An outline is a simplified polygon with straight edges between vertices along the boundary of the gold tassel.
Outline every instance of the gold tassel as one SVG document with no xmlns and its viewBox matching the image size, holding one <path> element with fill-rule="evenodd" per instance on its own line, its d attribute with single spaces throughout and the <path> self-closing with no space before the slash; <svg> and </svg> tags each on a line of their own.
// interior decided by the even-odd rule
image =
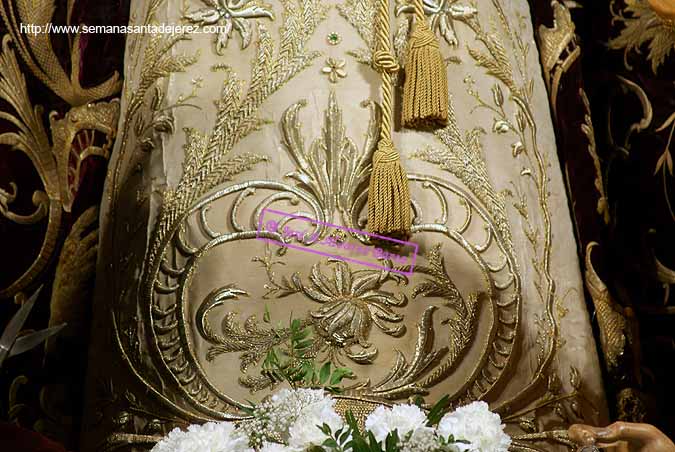
<svg viewBox="0 0 675 452">
<path fill-rule="evenodd" d="M 391 138 L 393 102 L 393 75 L 399 71 L 399 66 L 391 49 L 389 15 L 389 0 L 379 0 L 378 15 L 379 25 L 377 31 L 377 49 L 374 53 L 373 58 L 374 67 L 381 75 L 382 115 L 380 137 L 377 148 L 373 154 L 372 171 L 369 184 L 368 201 L 368 228 L 371 233 L 400 239 L 406 239 L 410 236 L 411 224 L 411 218 L 410 197 L 407 177 L 401 165 L 400 158 Z"/>
<path fill-rule="evenodd" d="M 414 29 L 409 40 L 407 60 L 405 70 L 406 74 L 403 95 L 402 120 L 405 127 L 425 130 L 444 127 L 448 124 L 448 86 L 445 62 L 442 57 L 436 37 L 427 24 L 421 4 L 423 0 L 414 0 L 416 12 L 416 19 Z"/>
<path fill-rule="evenodd" d="M 411 224 L 410 197 L 407 177 L 402 167 L 398 152 L 391 141 L 387 139 L 381 139 L 373 156 L 373 167 L 369 184 L 368 201 L 368 227 L 370 232 L 376 234 L 404 240 L 410 236 Z"/>
</svg>

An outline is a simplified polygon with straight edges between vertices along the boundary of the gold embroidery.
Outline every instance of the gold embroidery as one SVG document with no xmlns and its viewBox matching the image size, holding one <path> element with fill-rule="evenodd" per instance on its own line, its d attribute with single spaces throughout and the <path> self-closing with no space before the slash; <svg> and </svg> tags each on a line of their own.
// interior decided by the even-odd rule
<svg viewBox="0 0 675 452">
<path fill-rule="evenodd" d="M 359 62 L 370 66 L 372 63 L 372 57 L 375 47 L 375 37 L 373 24 L 375 20 L 375 4 L 374 0 L 347 0 L 342 4 L 337 5 L 338 11 L 355 29 L 366 45 L 366 49 L 362 48 L 346 52 L 355 58 Z"/>
<path fill-rule="evenodd" d="M 208 314 L 210 310 L 217 307 L 230 299 L 237 299 L 241 296 L 249 296 L 246 292 L 229 285 L 213 291 L 201 304 L 196 315 L 197 330 L 207 340 L 217 345 L 209 348 L 206 356 L 209 361 L 224 353 L 242 352 L 240 368 L 243 373 L 247 372 L 250 366 L 259 364 L 269 350 L 288 338 L 288 328 L 261 329 L 258 325 L 255 314 L 246 319 L 243 329 L 235 321 L 235 314 L 229 312 L 222 322 L 222 334 L 215 334 L 207 319 Z"/>
<path fill-rule="evenodd" d="M 328 75 L 328 78 L 331 83 L 336 83 L 342 78 L 344 78 L 348 75 L 344 68 L 346 63 L 345 60 L 329 57 L 326 61 L 326 65 L 322 68 L 321 72 Z"/>
<path fill-rule="evenodd" d="M 666 171 L 672 178 L 673 174 L 673 161 L 670 149 L 674 131 L 675 133 L 675 111 L 664 121 L 665 122 L 654 131 L 657 132 L 661 132 L 670 126 L 670 129 L 665 147 L 663 152 L 657 161 L 654 173 L 655 176 L 660 171 L 662 175 L 663 194 L 669 212 L 674 222 L 675 220 L 675 212 L 672 206 L 668 189 L 668 185 L 666 175 Z"/>
<path fill-rule="evenodd" d="M 204 348 L 207 361 L 223 353 L 239 354 L 241 368 L 250 370 L 275 340 L 269 330 L 250 316 L 239 322 L 223 301 L 252 294 L 257 287 L 224 285 L 205 298 L 199 315 L 191 319 L 189 292 L 200 259 L 216 247 L 254 238 L 260 210 L 279 202 L 317 220 L 328 221 L 338 213 L 346 226 L 361 227 L 365 199 L 363 181 L 367 181 L 370 156 L 377 136 L 379 116 L 375 104 L 364 104 L 372 111 L 364 147 L 358 149 L 345 132 L 345 125 L 334 93 L 330 94 L 320 134 L 305 146 L 299 116 L 305 103 L 300 101 L 286 110 L 281 119 L 282 146 L 296 165 L 285 181 L 253 180 L 217 187 L 257 162 L 254 156 L 233 163 L 227 153 L 247 134 L 265 124 L 254 114 L 263 100 L 251 100 L 254 95 L 264 98 L 274 89 L 253 89 L 270 81 L 264 74 L 273 68 L 276 55 L 263 30 L 259 35 L 264 63 L 256 62 L 248 91 L 230 70 L 225 69 L 225 86 L 218 107 L 218 123 L 210 133 L 187 130 L 186 166 L 181 182 L 167 196 L 147 254 L 139 304 L 144 329 L 151 338 L 143 350 L 156 357 L 157 373 L 141 365 L 131 352 L 134 346 L 123 334 L 129 326 L 132 337 L 143 337 L 133 319 L 115 315 L 118 338 L 125 359 L 147 379 L 142 382 L 173 412 L 178 412 L 187 419 L 240 418 L 242 402 L 221 393 L 200 365 Z M 363 379 L 347 389 L 349 405 L 359 406 L 368 397 L 399 399 L 428 392 L 451 374 L 474 339 L 479 358 L 453 396 L 456 403 L 481 398 L 504 382 L 520 323 L 521 284 L 506 214 L 504 192 L 497 192 L 490 183 L 480 144 L 481 130 L 462 131 L 457 127 L 438 134 L 438 149 L 417 151 L 426 159 L 455 174 L 462 184 L 425 175 L 409 174 L 412 189 L 429 193 L 439 218 L 426 218 L 426 203 L 413 202 L 415 217 L 413 233 L 436 234 L 460 247 L 477 264 L 485 280 L 485 291 L 462 298 L 444 267 L 441 244 L 430 247 L 422 262 L 422 283 L 396 292 L 416 303 L 434 304 L 421 306 L 414 352 L 395 351 L 394 365 L 370 384 Z M 526 68 L 509 66 L 506 81 L 499 80 L 491 94 L 504 118 L 505 135 L 517 134 L 509 152 L 526 165 L 522 180 L 532 181 L 538 206 L 546 213 L 546 164 L 536 145 L 533 119 L 519 102 L 531 103 L 532 85 L 530 81 L 507 83 L 515 71 L 528 72 Z M 348 293 L 339 289 L 337 274 L 328 275 L 326 267 L 338 268 L 333 262 L 316 267 L 314 282 L 309 268 L 304 286 L 299 271 L 291 275 L 278 275 L 282 260 L 267 251 L 264 257 L 256 258 L 269 277 L 262 293 L 266 298 L 301 297 L 311 301 L 304 289 L 312 289 L 327 297 Z M 357 300 L 344 300 L 318 319 L 309 316 L 303 321 L 323 330 L 330 341 L 356 342 L 381 333 L 380 327 L 367 329 L 367 320 Z M 526 233 L 534 251 L 537 285 L 547 310 L 549 294 L 556 294 L 546 277 L 547 230 L 537 230 L 539 211 L 527 206 L 534 190 L 514 188 L 516 209 L 526 220 Z M 535 380 L 547 380 L 551 370 L 547 365 L 550 344 L 544 335 L 557 336 L 552 311 L 541 316 L 542 351 Z M 224 230 L 217 230 L 215 216 L 206 218 L 211 205 L 232 196 Z M 502 409 L 516 412 L 535 398 L 532 385 Z M 473 338 L 479 319 L 471 311 L 492 313 L 484 342 Z M 240 384 L 253 390 L 269 388 L 269 382 L 253 374 L 240 377 Z M 212 151 L 225 167 L 198 172 L 197 157 L 209 166 Z M 213 344 L 193 344 L 201 339 L 189 326 L 194 319 Z M 549 432 L 539 432 L 517 439 L 523 443 L 556 436 Z M 465 232 L 485 228 L 486 234 L 475 244 Z M 359 326 L 339 325 L 336 312 L 344 313 Z M 500 110 L 514 92 L 523 95 L 515 98 L 515 116 L 507 106 Z M 341 270 L 342 282 L 359 273 L 350 269 Z M 387 306 L 396 315 L 403 317 L 403 307 Z M 520 57 L 526 44 L 513 44 Z M 294 33 L 305 30 L 298 19 Z M 317 290 L 319 282 L 328 284 L 328 290 Z M 388 329 L 403 322 L 383 322 Z M 330 327 L 342 335 L 328 337 Z M 223 329 L 216 334 L 207 322 L 212 324 Z M 320 312 L 315 303 L 308 311 Z M 263 68 L 257 79 L 255 68 Z"/>
<path fill-rule="evenodd" d="M 611 49 L 624 50 L 624 64 L 629 71 L 632 67 L 628 61 L 628 55 L 632 50 L 640 54 L 640 48 L 649 41 L 649 51 L 646 58 L 651 64 L 652 71 L 656 74 L 659 67 L 663 64 L 675 45 L 675 26 L 672 20 L 660 17 L 647 0 L 637 0 L 626 4 L 625 8 L 617 10 L 616 2 L 612 0 L 610 4 L 610 10 L 614 21 L 621 23 L 625 26 L 616 38 L 611 39 L 608 44 Z"/>
<path fill-rule="evenodd" d="M 233 410 L 243 405 L 214 388 L 202 370 L 192 345 L 181 338 L 186 332 L 182 308 L 187 301 L 184 296 L 201 258 L 213 248 L 233 241 L 254 238 L 261 210 L 274 202 L 288 201 L 293 205 L 306 204 L 312 211 L 302 214 L 324 221 L 332 216 L 335 210 L 342 211 L 343 220 L 359 222 L 357 214 L 363 211 L 365 202 L 364 189 L 368 174 L 363 156 L 372 151 L 377 133 L 377 113 L 371 104 L 371 132 L 361 155 L 345 135 L 341 112 L 333 93 L 329 98 L 322 134 L 306 151 L 297 114 L 304 102 L 293 104 L 282 116 L 283 143 L 299 169 L 287 176 L 299 182 L 297 187 L 271 181 L 250 181 L 229 186 L 199 201 L 185 214 L 195 218 L 204 236 L 187 238 L 185 223 L 175 227 L 173 247 L 167 246 L 155 284 L 151 323 L 159 347 L 158 351 L 193 407 L 211 417 L 237 418 L 241 415 Z M 462 190 L 445 181 L 424 176 L 411 175 L 410 180 L 436 195 L 444 213 L 436 223 L 424 223 L 423 212 L 417 206 L 415 232 L 443 233 L 462 247 L 477 264 L 485 277 L 487 302 L 491 303 L 494 314 L 489 333 L 493 340 L 478 344 L 486 360 L 476 364 L 463 387 L 454 395 L 456 399 L 466 401 L 480 397 L 496 383 L 506 366 L 515 342 L 520 298 L 520 284 L 513 258 L 506 253 L 509 248 L 496 230 L 488 213 Z M 375 324 L 378 332 L 400 336 L 404 331 L 398 324 L 404 317 L 393 309 L 392 300 L 399 310 L 405 305 L 403 293 L 394 296 L 380 289 L 385 273 L 369 271 L 361 272 L 338 266 L 333 283 L 315 267 L 311 273 L 310 284 L 304 285 L 298 272 L 289 277 L 276 277 L 270 270 L 275 264 L 268 249 L 264 257 L 253 259 L 262 263 L 268 275 L 267 295 L 283 297 L 301 293 L 310 300 L 328 300 L 325 309 L 312 310 L 304 321 L 316 331 L 315 354 L 327 352 L 330 359 L 343 352 L 359 363 L 367 364 L 377 357 L 372 348 L 362 346 L 369 336 L 370 325 Z M 410 358 L 398 350 L 391 371 L 378 382 L 358 381 L 347 389 L 353 396 L 398 399 L 427 392 L 450 375 L 471 340 L 477 319 L 473 316 L 479 298 L 471 296 L 465 301 L 447 292 L 432 295 L 432 288 L 446 285 L 450 279 L 440 262 L 440 254 L 431 253 L 428 267 L 430 279 L 413 291 L 413 295 L 444 296 L 443 307 L 429 306 L 420 320 L 416 350 Z M 278 339 L 272 332 L 258 326 L 254 317 L 249 317 L 240 327 L 232 314 L 225 314 L 222 332 L 216 335 L 208 324 L 207 313 L 227 300 L 245 294 L 242 289 L 226 284 L 203 301 L 196 320 L 201 336 L 213 343 L 206 356 L 208 361 L 224 353 L 240 353 L 242 369 L 250 369 Z M 205 215 L 209 205 L 218 199 L 238 193 L 229 213 L 234 232 L 216 232 L 209 226 Z M 432 315 L 438 308 L 450 314 L 440 324 L 446 326 L 448 340 L 460 339 L 451 347 L 435 345 Z M 453 229 L 448 224 L 446 192 L 467 206 L 466 218 Z M 249 224 L 242 224 L 237 217 L 243 202 L 261 190 L 273 190 L 255 208 Z M 273 383 L 266 376 L 244 375 L 239 380 L 241 385 L 254 391 L 267 388 Z M 474 221 L 484 224 L 489 234 L 478 244 L 471 244 L 463 235 Z M 360 282 L 362 277 L 376 281 L 377 285 L 364 292 Z M 356 322 L 345 323 L 337 318 L 343 314 Z M 352 298 L 340 297 L 349 293 Z M 270 238 L 281 239 L 270 233 Z"/>
<path fill-rule="evenodd" d="M 429 369 L 437 366 L 441 359 L 448 351 L 447 347 L 434 348 L 435 333 L 433 326 L 433 313 L 437 310 L 437 306 L 428 306 L 423 312 L 421 320 L 417 325 L 417 340 L 414 353 L 409 363 L 402 351 L 396 350 L 396 360 L 388 374 L 379 382 L 373 385 L 367 384 L 366 388 L 358 388 L 357 394 L 361 397 L 394 400 L 427 393 L 421 378 Z"/>
<path fill-rule="evenodd" d="M 672 269 L 663 264 L 655 255 L 654 257 L 654 261 L 656 268 L 656 274 L 657 280 L 661 283 L 664 290 L 663 304 L 664 306 L 668 305 L 669 300 L 670 296 L 670 286 L 675 283 L 675 270 Z"/>
<path fill-rule="evenodd" d="M 454 30 L 454 20 L 471 18 L 477 14 L 477 9 L 472 6 L 457 4 L 457 0 L 423 0 L 423 7 L 425 15 L 430 16 L 430 27 L 433 32 L 437 30 L 440 34 L 450 46 L 457 46 L 459 43 Z M 404 13 L 414 13 L 414 8 L 410 0 L 397 0 L 396 15 Z"/>
<path fill-rule="evenodd" d="M 98 247 L 98 227 L 91 231 L 91 227 L 98 221 L 98 206 L 92 206 L 83 213 L 75 222 L 63 245 L 59 258 L 51 294 L 49 327 L 67 322 L 68 328 L 67 333 L 72 336 L 86 337 L 87 331 L 87 311 L 92 298 L 90 286 L 95 273 L 97 251 Z M 48 355 L 54 341 L 49 338 L 44 345 Z"/>
<path fill-rule="evenodd" d="M 445 267 L 440 244 L 436 244 L 427 255 L 428 266 L 419 265 L 414 268 L 416 272 L 427 275 L 431 278 L 415 287 L 412 294 L 413 299 L 421 296 L 441 297 L 444 301 L 444 307 L 453 309 L 453 315 L 442 320 L 442 324 L 448 325 L 449 329 L 448 351 L 447 356 L 443 363 L 426 378 L 422 385 L 428 387 L 446 378 L 457 364 L 459 359 L 472 339 L 476 325 L 476 316 L 478 308 L 478 298 L 477 294 L 471 294 L 465 301 L 451 279 Z"/>
<path fill-rule="evenodd" d="M 264 286 L 267 292 L 262 299 L 278 298 L 282 298 L 292 294 L 297 293 L 302 291 L 302 285 L 299 273 L 295 273 L 289 278 L 282 276 L 278 282 L 275 272 L 271 269 L 275 265 L 284 265 L 285 263 L 281 260 L 276 261 L 272 260 L 272 253 L 269 244 L 266 244 L 264 257 L 257 256 L 251 259 L 254 262 L 259 262 L 265 269 L 268 281 Z M 284 250 L 283 247 L 280 251 Z"/>
<path fill-rule="evenodd" d="M 403 281 L 407 282 L 402 275 L 384 270 L 366 270 L 352 271 L 344 261 L 330 261 L 333 265 L 333 279 L 329 279 L 322 273 L 319 262 L 312 267 L 310 285 L 302 287 L 303 293 L 310 299 L 323 305 L 320 309 L 310 312 L 310 316 L 316 320 L 315 329 L 332 349 L 344 349 L 349 358 L 360 363 L 371 363 L 379 351 L 368 340 L 373 324 L 385 334 L 396 337 L 403 335 L 407 329 L 400 323 L 404 318 L 391 308 L 404 306 L 408 301 L 404 294 L 394 295 L 382 290 L 382 284 L 389 280 L 396 281 L 398 285 Z"/>
<path fill-rule="evenodd" d="M 15 112 L 3 114 L 18 130 L 0 134 L 0 142 L 24 153 L 31 159 L 40 177 L 45 191 L 38 190 L 32 196 L 36 209 L 31 215 L 18 215 L 11 211 L 9 206 L 17 196 L 18 188 L 15 182 L 10 182 L 11 192 L 0 189 L 0 214 L 11 220 L 21 224 L 33 224 L 47 217 L 47 228 L 38 257 L 24 273 L 7 287 L 0 290 L 0 298 L 5 298 L 20 291 L 34 280 L 52 257 L 60 228 L 62 210 L 70 212 L 74 196 L 78 190 L 80 165 L 89 156 L 96 155 L 107 158 L 116 132 L 116 125 L 119 112 L 118 100 L 81 105 L 75 104 L 63 119 L 56 119 L 56 111 L 50 114 L 52 140 L 51 144 L 42 119 L 42 106 L 32 106 L 28 93 L 25 79 L 15 55 L 14 47 L 24 50 L 26 45 L 23 41 L 12 41 L 12 33 L 3 37 L 0 59 L 0 96 Z M 71 102 L 93 100 L 92 95 L 111 95 L 108 91 L 92 90 L 81 90 L 78 83 L 69 87 L 69 91 L 58 91 Z M 31 46 L 39 46 L 41 41 L 31 41 Z M 8 14 L 2 5 L 2 14 Z M 54 77 L 59 77 L 55 71 Z"/>
<path fill-rule="evenodd" d="M 603 218 L 605 224 L 609 224 L 610 219 L 610 215 L 608 202 L 604 187 L 602 171 L 599 157 L 597 152 L 593 126 L 591 116 L 590 103 L 584 90 L 580 87 L 579 94 L 584 104 L 585 109 L 584 122 L 581 126 L 582 131 L 586 136 L 589 142 L 588 147 L 588 151 L 593 160 L 596 174 L 594 184 L 599 196 L 597 204 L 597 211 Z"/>
<path fill-rule="evenodd" d="M 146 99 L 147 92 L 155 86 L 151 108 L 154 116 L 158 109 L 163 98 L 163 92 L 155 85 L 161 80 L 174 73 L 185 72 L 186 68 L 196 63 L 198 55 L 177 54 L 173 51 L 176 45 L 190 37 L 180 34 L 166 37 L 159 35 L 134 34 L 130 37 L 128 43 L 128 61 L 133 63 L 133 67 L 141 67 L 136 81 L 129 70 L 127 73 L 124 93 L 127 106 L 124 115 L 123 123 L 120 130 L 118 157 L 114 164 L 109 168 L 107 177 L 110 181 L 110 193 L 109 210 L 112 242 L 116 234 L 117 208 L 118 198 L 120 194 L 120 184 L 132 169 L 133 165 L 123 167 L 121 162 L 125 162 L 132 131 L 138 132 L 151 131 L 152 127 L 148 130 L 137 116 Z M 156 22 L 156 13 L 165 0 L 152 0 L 149 4 L 142 23 L 146 25 Z M 147 150 L 147 136 L 141 136 L 139 145 L 141 149 Z M 141 42 L 147 42 L 145 47 L 141 49 Z M 113 286 L 115 281 L 113 277 Z"/>
<path fill-rule="evenodd" d="M 200 0 L 208 6 L 193 12 L 184 12 L 183 17 L 188 21 L 201 26 L 208 25 L 217 25 L 221 28 L 215 39 L 216 51 L 219 55 L 223 54 L 227 46 L 231 31 L 235 30 L 239 33 L 241 40 L 241 49 L 245 49 L 250 45 L 252 38 L 252 19 L 268 18 L 274 21 L 274 16 L 271 10 L 271 6 L 258 0 Z"/>
<path fill-rule="evenodd" d="M 637 390 L 630 388 L 623 388 L 617 396 L 617 419 L 620 421 L 633 422 L 642 423 L 647 415 L 645 406 Z"/>
<path fill-rule="evenodd" d="M 436 137 L 445 146 L 441 150 L 430 147 L 419 150 L 412 154 L 412 158 L 418 158 L 433 163 L 450 172 L 466 185 L 488 210 L 495 221 L 500 235 L 512 250 L 512 241 L 510 227 L 506 216 L 503 196 L 496 193 L 489 179 L 480 140 L 481 135 L 485 133 L 481 126 L 465 132 L 464 137 L 458 126 L 452 100 L 450 98 L 448 126 L 435 132 Z"/>
<path fill-rule="evenodd" d="M 141 288 L 140 300 L 146 310 L 146 320 L 157 345 L 154 352 L 161 358 L 161 365 L 172 380 L 183 400 L 202 413 L 220 418 L 228 417 L 227 412 L 241 405 L 220 392 L 209 383 L 194 357 L 191 343 L 176 335 L 176 328 L 184 328 L 181 311 L 176 303 L 182 303 L 181 297 L 173 303 L 169 300 L 181 286 L 189 285 L 196 263 L 209 247 L 199 250 L 186 241 L 183 221 L 191 211 L 200 210 L 204 205 L 194 204 L 211 190 L 265 159 L 260 156 L 245 153 L 232 157 L 228 154 L 237 142 L 264 124 L 257 116 L 257 110 L 268 97 L 301 71 L 309 66 L 319 54 L 305 48 L 319 22 L 325 18 L 326 8 L 316 1 L 298 1 L 284 0 L 283 24 L 280 30 L 279 48 L 275 52 L 273 40 L 263 24 L 258 24 L 258 47 L 247 92 L 242 93 L 243 83 L 231 69 L 223 68 L 225 75 L 214 130 L 207 135 L 190 128 L 186 130 L 185 158 L 182 176 L 176 187 L 166 190 L 148 250 Z M 184 256 L 189 258 L 181 270 L 166 249 L 172 241 Z M 230 186 L 224 194 L 245 190 L 251 183 Z M 255 237 L 244 231 L 230 235 L 229 240 Z M 155 391 L 159 398 L 176 409 L 181 408 Z M 116 328 L 121 347 L 126 347 Z M 211 231 L 207 224 L 203 223 L 204 231 Z M 179 276 L 181 281 L 179 285 L 173 283 Z"/>
<path fill-rule="evenodd" d="M 527 70 L 527 59 L 529 48 L 522 40 L 519 34 L 513 32 L 499 0 L 493 0 L 492 3 L 496 11 L 498 20 L 515 53 L 521 80 L 516 81 L 512 63 L 500 38 L 496 33 L 489 33 L 484 30 L 478 18 L 463 19 L 463 21 L 474 33 L 487 52 L 469 46 L 469 53 L 479 66 L 484 68 L 488 74 L 494 77 L 508 89 L 515 112 L 517 125 L 513 125 L 501 106 L 493 107 L 481 99 L 478 93 L 469 91 L 477 99 L 479 108 L 487 108 L 495 114 L 497 119 L 509 124 L 509 131 L 515 134 L 522 145 L 522 149 L 515 158 L 524 160 L 528 166 L 521 171 L 521 175 L 532 183 L 536 191 L 539 210 L 543 227 L 543 242 L 540 242 L 542 233 L 531 221 L 525 196 L 514 184 L 517 200 L 514 206 L 522 218 L 525 233 L 532 246 L 532 266 L 536 275 L 534 285 L 544 306 L 543 316 L 539 316 L 538 342 L 540 346 L 537 366 L 531 382 L 519 390 L 517 394 L 501 402 L 495 409 L 500 412 L 507 412 L 531 399 L 545 378 L 546 373 L 553 361 L 558 344 L 558 336 L 559 326 L 554 314 L 556 303 L 556 285 L 551 272 L 552 236 L 551 214 L 548 205 L 549 191 L 548 164 L 537 143 L 537 130 L 535 118 L 532 111 L 531 99 L 533 94 L 533 82 Z"/>
<path fill-rule="evenodd" d="M 554 16 L 554 23 L 552 28 L 541 25 L 539 29 L 540 53 L 544 76 L 551 100 L 551 104 L 555 115 L 557 116 L 557 97 L 562 76 L 580 56 L 581 52 L 580 47 L 576 44 L 575 26 L 568 8 L 562 3 L 555 0 L 552 4 Z"/>
<path fill-rule="evenodd" d="M 113 142 L 117 132 L 117 123 L 120 111 L 119 99 L 108 102 L 90 103 L 86 105 L 77 106 L 68 111 L 62 119 L 56 119 L 56 113 L 51 113 L 50 118 L 54 153 L 57 164 L 57 169 L 63 207 L 66 212 L 70 212 L 74 198 L 79 188 L 80 178 L 80 169 L 82 162 L 91 156 L 97 156 L 109 159 Z M 72 159 L 75 155 L 75 168 L 70 167 Z"/>
<path fill-rule="evenodd" d="M 42 30 L 47 30 L 47 24 L 52 22 L 55 6 L 54 0 L 17 0 L 19 1 L 0 4 L 0 12 L 7 28 L 9 36 L 16 46 L 19 53 L 33 75 L 58 96 L 72 106 L 78 106 L 109 97 L 119 92 L 121 85 L 117 71 L 108 80 L 96 86 L 89 88 L 81 88 L 80 83 L 80 35 L 76 35 L 69 50 L 71 71 L 70 76 L 66 74 L 52 46 L 50 33 L 21 33 L 21 24 L 29 24 L 40 26 Z"/>
<path fill-rule="evenodd" d="M 363 146 L 359 151 L 351 139 L 346 136 L 342 113 L 338 106 L 335 93 L 331 91 L 327 109 L 324 116 L 324 124 L 321 137 L 315 140 L 308 149 L 305 149 L 300 122 L 298 117 L 299 109 L 307 104 L 303 100 L 286 109 L 282 117 L 282 143 L 297 166 L 298 170 L 290 173 L 285 176 L 298 182 L 298 187 L 303 188 L 312 194 L 321 207 L 325 218 L 331 219 L 336 208 L 341 213 L 344 224 L 351 228 L 363 226 L 358 218 L 359 210 L 356 204 L 358 200 L 362 198 L 364 186 L 368 183 L 371 165 L 371 157 L 379 135 L 380 122 L 379 111 L 373 102 L 365 102 L 361 105 L 370 109 L 370 118 Z"/>
<path fill-rule="evenodd" d="M 612 372 L 618 368 L 620 355 L 623 355 L 627 341 L 628 327 L 626 319 L 619 306 L 613 301 L 608 289 L 604 283 L 596 273 L 591 260 L 591 253 L 593 248 L 599 245 L 595 242 L 591 242 L 586 246 L 585 267 L 585 282 L 594 304 L 600 331 L 600 340 L 603 352 L 609 371 Z"/>
</svg>

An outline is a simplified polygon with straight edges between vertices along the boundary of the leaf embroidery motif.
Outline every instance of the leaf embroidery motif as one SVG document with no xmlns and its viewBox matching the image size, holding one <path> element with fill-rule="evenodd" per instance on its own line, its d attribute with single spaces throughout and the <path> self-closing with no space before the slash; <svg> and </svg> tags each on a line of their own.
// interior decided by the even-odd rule
<svg viewBox="0 0 675 452">
<path fill-rule="evenodd" d="M 252 26 L 249 19 L 267 18 L 274 21 L 274 16 L 269 5 L 261 3 L 257 0 L 202 0 L 208 7 L 185 13 L 183 17 L 190 22 L 202 26 L 219 25 L 215 40 L 216 51 L 219 55 L 223 54 L 227 46 L 231 34 L 234 29 L 239 33 L 241 40 L 241 50 L 245 49 L 250 45 L 252 37 Z"/>
<path fill-rule="evenodd" d="M 627 60 L 628 53 L 633 50 L 639 53 L 640 47 L 648 42 L 648 49 L 647 60 L 651 62 L 651 68 L 655 74 L 675 46 L 675 26 L 671 21 L 661 18 L 650 6 L 646 0 L 638 0 L 629 4 L 619 13 L 612 11 L 613 19 L 623 23 L 625 27 L 616 38 L 609 40 L 609 48 L 617 50 L 624 49 L 624 64 L 629 71 L 632 67 Z"/>
</svg>

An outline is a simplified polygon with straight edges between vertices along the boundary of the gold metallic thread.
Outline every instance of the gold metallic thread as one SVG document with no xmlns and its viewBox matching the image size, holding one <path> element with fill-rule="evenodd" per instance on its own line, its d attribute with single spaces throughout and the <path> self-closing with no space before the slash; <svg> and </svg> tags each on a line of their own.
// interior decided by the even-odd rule
<svg viewBox="0 0 675 452">
<path fill-rule="evenodd" d="M 420 129 L 443 127 L 448 123 L 448 87 L 445 63 L 439 49 L 439 44 L 431 28 L 427 25 L 423 7 L 422 0 L 414 0 L 415 13 L 416 19 L 414 28 L 409 41 L 409 49 L 407 54 L 406 73 L 403 96 L 403 123 L 405 127 Z"/>
<path fill-rule="evenodd" d="M 373 156 L 373 165 L 368 194 L 368 229 L 372 233 L 401 238 L 406 238 L 410 235 L 411 223 L 410 198 L 407 178 L 400 161 L 400 157 L 393 144 L 391 136 L 393 101 L 393 88 L 392 77 L 399 69 L 396 59 L 392 52 L 389 34 L 390 30 L 389 17 L 389 0 L 380 0 L 378 12 L 379 23 L 377 37 L 377 48 L 373 57 L 374 66 L 381 73 L 382 79 L 381 93 L 382 97 L 382 119 L 380 140 Z"/>
</svg>

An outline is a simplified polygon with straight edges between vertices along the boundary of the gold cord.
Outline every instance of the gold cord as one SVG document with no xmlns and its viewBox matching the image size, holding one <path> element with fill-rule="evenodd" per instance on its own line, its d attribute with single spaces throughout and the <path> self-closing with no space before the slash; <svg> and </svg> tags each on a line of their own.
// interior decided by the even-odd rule
<svg viewBox="0 0 675 452">
<path fill-rule="evenodd" d="M 373 56 L 373 61 L 375 69 L 381 74 L 382 118 L 381 139 L 391 141 L 392 116 L 393 106 L 393 75 L 397 73 L 400 69 L 395 56 L 392 51 L 390 39 L 390 31 L 389 0 L 379 0 L 378 16 L 379 22 L 377 29 L 377 48 Z"/>
<path fill-rule="evenodd" d="M 409 236 L 411 227 L 410 197 L 407 177 L 401 165 L 399 154 L 395 148 L 391 136 L 393 109 L 393 75 L 399 71 L 399 66 L 393 53 L 390 38 L 389 0 L 379 0 L 378 9 L 377 46 L 373 56 L 373 66 L 381 75 L 381 96 L 382 116 L 380 138 L 377 148 L 374 153 L 368 196 L 368 228 L 371 233 L 404 239 Z"/>
</svg>

